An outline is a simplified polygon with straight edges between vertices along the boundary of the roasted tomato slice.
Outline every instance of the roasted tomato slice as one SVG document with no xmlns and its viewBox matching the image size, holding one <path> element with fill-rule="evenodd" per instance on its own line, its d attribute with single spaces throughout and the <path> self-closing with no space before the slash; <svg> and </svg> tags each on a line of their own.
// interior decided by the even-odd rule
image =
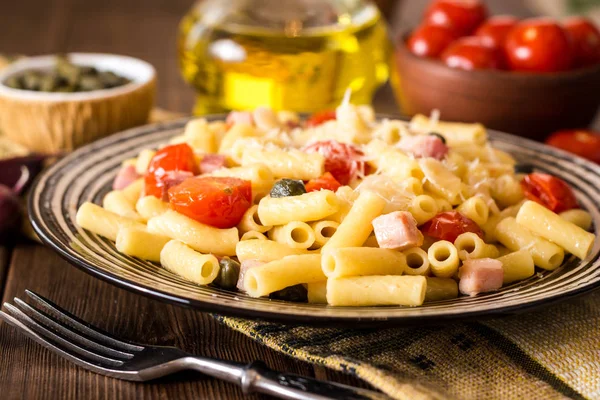
<svg viewBox="0 0 600 400">
<path fill-rule="evenodd" d="M 223 177 L 205 177 L 196 177 L 187 179 L 178 185 L 168 189 L 169 202 L 174 210 L 204 224 L 223 229 L 234 227 L 239 223 L 243 215 L 252 204 L 251 182 L 237 178 Z"/>
<path fill-rule="evenodd" d="M 537 202 L 554 212 L 558 213 L 579 207 L 575 196 L 572 190 L 566 182 L 552 175 L 541 173 L 532 173 L 524 177 L 521 183 L 526 198 Z"/>
<path fill-rule="evenodd" d="M 164 147 L 157 152 L 150 162 L 148 169 L 144 177 L 144 195 L 152 195 L 162 199 L 167 200 L 167 191 L 169 187 L 178 184 L 183 180 L 199 173 L 198 166 L 196 162 L 192 148 L 186 144 L 177 144 Z"/>
<path fill-rule="evenodd" d="M 352 145 L 338 142 L 334 140 L 316 142 L 304 148 L 304 151 L 308 153 L 319 153 L 325 157 L 325 171 L 330 172 L 337 181 L 342 185 L 346 185 L 351 181 L 359 174 L 366 175 L 368 166 L 362 159 L 364 153 L 359 149 Z"/>
<path fill-rule="evenodd" d="M 317 112 L 311 115 L 310 119 L 307 119 L 305 123 L 306 127 L 312 127 L 320 125 L 328 121 L 332 120 L 336 120 L 336 114 L 335 110 L 324 110 L 326 111 Z"/>
<path fill-rule="evenodd" d="M 551 146 L 567 151 L 600 164 L 600 133 L 587 130 L 563 130 L 554 133 L 546 139 L 546 143 Z"/>
<path fill-rule="evenodd" d="M 452 242 L 454 242 L 459 235 L 466 232 L 472 232 L 483 238 L 483 231 L 475 222 L 456 211 L 446 211 L 438 214 L 433 218 L 421 226 L 422 233 L 439 240 L 446 240 Z"/>
<path fill-rule="evenodd" d="M 330 190 L 335 192 L 338 188 L 342 186 L 334 177 L 330 172 L 326 172 L 325 174 L 318 178 L 310 180 L 305 186 L 307 192 L 318 191 L 323 189 L 326 190 Z"/>
</svg>

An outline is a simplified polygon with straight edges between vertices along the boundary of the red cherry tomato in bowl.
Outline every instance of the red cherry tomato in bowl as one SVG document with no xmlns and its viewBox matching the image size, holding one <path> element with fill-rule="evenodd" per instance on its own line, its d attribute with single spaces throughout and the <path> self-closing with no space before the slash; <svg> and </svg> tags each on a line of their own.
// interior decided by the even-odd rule
<svg viewBox="0 0 600 400">
<path fill-rule="evenodd" d="M 204 224 L 223 229 L 234 227 L 238 224 L 244 214 L 252 204 L 251 182 L 237 178 L 201 176 L 188 179 L 168 190 L 169 202 L 174 210 Z"/>
<path fill-rule="evenodd" d="M 414 54 L 420 57 L 436 58 L 440 56 L 443 51 L 455 40 L 459 37 L 451 28 L 442 26 L 422 25 L 413 31 L 408 39 L 407 44 L 408 49 Z"/>
<path fill-rule="evenodd" d="M 558 24 L 554 20 L 547 18 L 535 18 L 520 21 L 508 34 L 505 41 L 505 51 L 509 67 L 513 70 L 535 72 L 557 72 L 569 70 L 573 63 L 573 50 L 571 40 L 568 33 Z"/>
<path fill-rule="evenodd" d="M 573 17 L 564 21 L 563 24 L 564 29 L 570 34 L 573 42 L 575 65 L 578 66 L 586 66 L 596 64 L 600 61 L 600 32 L 596 26 L 588 19 L 581 17 Z"/>
<path fill-rule="evenodd" d="M 354 179 L 358 174 L 367 174 L 368 167 L 362 158 L 364 154 L 361 150 L 351 144 L 341 143 L 334 140 L 322 141 L 313 143 L 304 148 L 304 151 L 308 153 L 318 153 L 324 156 L 325 160 L 325 171 L 330 172 L 337 181 L 342 185 L 346 185 Z"/>
<path fill-rule="evenodd" d="M 509 32 L 519 21 L 515 16 L 494 16 L 485 21 L 475 32 L 475 36 L 484 38 L 491 43 L 499 47 L 504 46 L 505 39 Z"/>
<path fill-rule="evenodd" d="M 484 238 L 482 229 L 473 221 L 457 211 L 446 211 L 438 214 L 421 226 L 421 232 L 424 234 L 439 240 L 446 240 L 452 242 L 454 242 L 461 233 L 472 232 L 483 238 Z"/>
<path fill-rule="evenodd" d="M 554 212 L 558 213 L 579 207 L 575 196 L 572 190 L 566 182 L 552 175 L 541 173 L 533 173 L 525 176 L 521 182 L 521 185 L 525 193 L 525 197 L 542 205 Z"/>
<path fill-rule="evenodd" d="M 498 48 L 484 38 L 476 37 L 473 36 L 461 38 L 452 43 L 442 54 L 441 58 L 445 64 L 452 68 L 457 68 L 466 70 L 483 69 L 501 69 L 503 65 L 502 59 L 502 55 Z"/>
<path fill-rule="evenodd" d="M 152 195 L 159 198 L 166 198 L 166 192 L 169 187 L 169 180 L 173 180 L 174 176 L 180 173 L 185 173 L 187 176 L 192 175 L 197 175 L 199 171 L 192 148 L 188 145 L 184 143 L 182 144 L 170 145 L 158 150 L 150 162 L 146 173 L 144 177 L 144 195 Z"/>
<path fill-rule="evenodd" d="M 326 110 L 324 111 L 317 112 L 313 114 L 307 119 L 305 123 L 306 127 L 314 127 L 322 124 L 328 121 L 332 120 L 336 120 L 336 114 L 335 110 Z"/>
<path fill-rule="evenodd" d="M 436 0 L 430 5 L 426 11 L 424 19 L 424 23 L 429 25 L 446 26 L 451 28 L 460 35 L 467 35 L 472 33 L 487 17 L 487 10 L 483 2 L 479 0 Z"/>
<path fill-rule="evenodd" d="M 554 133 L 546 139 L 546 144 L 570 152 L 579 156 L 600 164 L 600 133 L 594 132 L 587 130 L 563 130 Z"/>
<path fill-rule="evenodd" d="M 305 186 L 307 192 L 317 191 L 322 190 L 330 190 L 335 192 L 338 188 L 342 186 L 333 176 L 330 172 L 327 172 L 318 178 L 309 180 Z"/>
</svg>

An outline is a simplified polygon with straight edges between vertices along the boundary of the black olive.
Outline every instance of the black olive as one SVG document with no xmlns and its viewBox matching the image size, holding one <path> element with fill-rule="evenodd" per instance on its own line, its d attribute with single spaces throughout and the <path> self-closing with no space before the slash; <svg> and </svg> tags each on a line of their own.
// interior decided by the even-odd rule
<svg viewBox="0 0 600 400">
<path fill-rule="evenodd" d="M 520 173 L 523 174 L 529 174 L 534 172 L 534 167 L 528 164 L 516 164 L 514 167 L 514 172 L 518 174 Z"/>
<path fill-rule="evenodd" d="M 282 179 L 274 183 L 269 195 L 273 198 L 277 198 L 293 196 L 297 196 L 306 193 L 306 189 L 303 182 L 300 180 Z"/>
<path fill-rule="evenodd" d="M 293 302 L 307 302 L 307 289 L 301 284 L 296 285 L 288 287 L 270 294 L 268 298 L 279 300 L 283 300 Z"/>
<path fill-rule="evenodd" d="M 219 261 L 220 269 L 216 279 L 212 282 L 216 285 L 221 288 L 229 290 L 235 290 L 239 278 L 240 270 L 240 265 L 238 262 L 227 257 L 224 257 Z"/>
<path fill-rule="evenodd" d="M 444 144 L 446 144 L 446 140 L 444 136 L 438 133 L 434 132 L 430 132 L 429 135 L 431 136 L 435 136 L 439 138 L 442 142 Z"/>
</svg>

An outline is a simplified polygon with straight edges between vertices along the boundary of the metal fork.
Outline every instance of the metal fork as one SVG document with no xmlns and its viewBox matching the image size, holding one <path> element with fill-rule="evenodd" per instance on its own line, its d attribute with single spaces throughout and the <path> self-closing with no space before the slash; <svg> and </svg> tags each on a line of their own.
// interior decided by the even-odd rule
<svg viewBox="0 0 600 400">
<path fill-rule="evenodd" d="M 100 374 L 131 381 L 147 381 L 168 375 L 183 370 L 195 370 L 210 376 L 239 385 L 245 394 L 256 392 L 267 394 L 284 399 L 305 399 L 314 400 L 337 399 L 390 399 L 381 393 L 331 382 L 327 382 L 292 374 L 278 372 L 271 370 L 262 362 L 253 362 L 247 365 L 240 363 L 195 356 L 173 347 L 143 345 L 124 341 L 107 334 L 69 313 L 45 298 L 26 289 L 29 304 L 15 296 L 14 304 L 4 303 L 6 312 L 0 311 L 0 318 L 19 329 L 25 334 L 43 346 L 84 368 Z"/>
</svg>

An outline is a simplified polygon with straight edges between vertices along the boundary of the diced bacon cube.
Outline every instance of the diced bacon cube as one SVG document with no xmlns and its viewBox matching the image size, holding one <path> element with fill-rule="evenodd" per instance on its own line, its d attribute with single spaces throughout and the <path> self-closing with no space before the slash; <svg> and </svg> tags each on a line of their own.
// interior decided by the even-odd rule
<svg viewBox="0 0 600 400">
<path fill-rule="evenodd" d="M 422 245 L 424 239 L 423 234 L 419 231 L 416 221 L 410 212 L 402 211 L 396 211 L 391 213 L 379 216 L 372 221 L 376 238 L 380 248 L 401 250 Z"/>
<path fill-rule="evenodd" d="M 422 158 L 431 157 L 441 161 L 448 153 L 448 147 L 437 135 L 419 135 L 417 136 L 406 136 L 401 139 L 397 146 L 402 150 L 413 155 L 416 158 Z"/>
<path fill-rule="evenodd" d="M 206 154 L 202 159 L 200 163 L 200 173 L 203 174 L 210 173 L 214 171 L 226 167 L 226 158 L 224 155 L 216 154 Z"/>
<path fill-rule="evenodd" d="M 245 292 L 244 283 L 243 285 L 245 273 L 250 269 L 265 264 L 265 262 L 257 260 L 245 260 L 241 262 L 240 271 L 238 281 L 236 287 L 241 291 Z"/>
<path fill-rule="evenodd" d="M 462 294 L 473 296 L 479 293 L 494 291 L 502 287 L 504 274 L 503 269 L 502 262 L 491 258 L 484 258 L 482 259 L 467 259 L 459 270 L 459 289 Z"/>
<path fill-rule="evenodd" d="M 122 167 L 117 174 L 113 182 L 113 190 L 122 190 L 128 186 L 136 180 L 140 178 L 140 175 L 136 171 L 135 166 L 131 165 L 127 165 Z"/>
<path fill-rule="evenodd" d="M 178 185 L 187 179 L 192 177 L 195 175 L 191 172 L 187 171 L 168 171 L 161 177 L 162 187 L 162 200 L 168 202 L 169 200 L 168 191 L 170 188 Z"/>
</svg>

